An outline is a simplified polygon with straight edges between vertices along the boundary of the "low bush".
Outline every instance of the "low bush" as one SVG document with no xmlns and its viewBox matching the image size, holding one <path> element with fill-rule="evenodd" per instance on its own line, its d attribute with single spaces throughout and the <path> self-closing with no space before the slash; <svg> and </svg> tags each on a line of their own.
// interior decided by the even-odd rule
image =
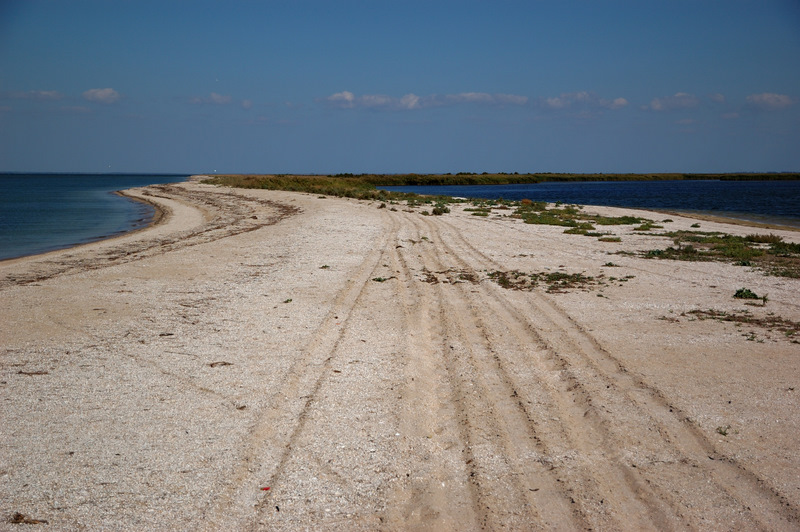
<svg viewBox="0 0 800 532">
<path fill-rule="evenodd" d="M 760 297 L 754 293 L 754 292 L 747 288 L 741 288 L 736 291 L 733 297 L 739 299 L 760 299 Z"/>
</svg>

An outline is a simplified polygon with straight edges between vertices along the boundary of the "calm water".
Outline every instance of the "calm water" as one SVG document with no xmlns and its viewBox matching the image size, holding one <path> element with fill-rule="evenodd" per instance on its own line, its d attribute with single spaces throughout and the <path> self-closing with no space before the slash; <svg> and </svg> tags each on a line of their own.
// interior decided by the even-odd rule
<svg viewBox="0 0 800 532">
<path fill-rule="evenodd" d="M 154 207 L 116 195 L 114 191 L 149 185 L 184 181 L 187 175 L 92 175 L 70 174 L 0 174 L 0 260 L 50 251 L 100 239 L 135 229 L 149 223 L 154 213 Z"/>
<path fill-rule="evenodd" d="M 775 223 L 800 227 L 800 181 L 704 181 L 644 181 L 622 182 L 544 183 L 528 185 L 452 186 L 384 187 L 388 190 L 473 198 L 520 200 L 526 198 L 534 201 L 561 202 L 570 204 L 615 206 L 636 208 L 659 209 L 710 214 L 766 223 Z"/>
</svg>

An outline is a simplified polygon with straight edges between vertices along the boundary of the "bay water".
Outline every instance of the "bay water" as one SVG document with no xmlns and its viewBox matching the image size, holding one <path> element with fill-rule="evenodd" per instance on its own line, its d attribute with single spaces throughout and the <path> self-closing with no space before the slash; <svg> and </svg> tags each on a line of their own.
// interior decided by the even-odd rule
<svg viewBox="0 0 800 532">
<path fill-rule="evenodd" d="M 150 223 L 155 212 L 153 206 L 117 195 L 115 191 L 149 185 L 184 181 L 188 175 L 162 174 L 0 174 L 0 260 L 41 253 L 103 239 L 142 227 Z"/>
<path fill-rule="evenodd" d="M 789 180 L 779 181 L 668 180 L 660 181 L 543 182 L 535 184 L 458 186 L 460 185 L 380 187 L 387 190 L 432 195 L 443 195 L 470 198 L 543 201 L 552 203 L 559 202 L 567 204 L 612 206 L 649 209 L 722 216 L 748 221 L 800 227 L 800 181 Z"/>
</svg>

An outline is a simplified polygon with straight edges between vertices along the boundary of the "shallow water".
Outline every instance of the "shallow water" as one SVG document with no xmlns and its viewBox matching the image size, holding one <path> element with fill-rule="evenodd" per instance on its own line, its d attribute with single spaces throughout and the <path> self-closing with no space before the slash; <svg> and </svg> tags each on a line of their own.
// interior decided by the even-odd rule
<svg viewBox="0 0 800 532">
<path fill-rule="evenodd" d="M 19 174 L 0 174 L 0 260 L 51 251 L 97 240 L 136 229 L 148 224 L 155 213 L 152 206 L 117 195 L 114 191 L 148 185 L 184 181 L 187 175 Z"/>
</svg>

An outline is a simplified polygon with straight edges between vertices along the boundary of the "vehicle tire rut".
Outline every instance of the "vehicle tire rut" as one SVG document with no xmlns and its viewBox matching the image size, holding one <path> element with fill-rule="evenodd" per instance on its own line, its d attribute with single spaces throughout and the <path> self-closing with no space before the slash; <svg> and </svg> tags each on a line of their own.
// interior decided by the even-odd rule
<svg viewBox="0 0 800 532">
<path fill-rule="evenodd" d="M 462 405 L 462 424 L 467 428 L 466 441 L 473 448 L 474 476 L 480 507 L 484 508 L 485 517 L 482 524 L 491 529 L 507 526 L 516 527 L 530 527 L 535 523 L 542 527 L 566 526 L 570 528 L 584 528 L 586 523 L 573 498 L 553 471 L 552 465 L 548 460 L 548 450 L 541 444 L 535 424 L 520 403 L 517 391 L 490 342 L 486 324 L 478 307 L 469 299 L 474 286 L 466 283 L 447 284 L 432 283 L 436 301 L 441 305 L 440 321 L 446 333 L 442 353 L 446 360 L 458 403 Z M 453 258 L 443 256 L 439 239 L 435 236 L 430 244 L 423 245 L 419 266 L 422 270 L 435 271 L 448 269 Z M 421 225 L 431 231 L 431 222 Z"/>
<path fill-rule="evenodd" d="M 691 420 L 668 400 L 662 392 L 631 372 L 590 334 L 555 303 L 552 298 L 535 291 L 526 293 L 527 297 L 504 297 L 499 286 L 492 286 L 491 291 L 495 293 L 494 310 L 508 321 L 522 325 L 516 329 L 544 348 L 554 364 L 566 368 L 571 382 L 570 393 L 579 390 L 587 409 L 587 417 L 597 418 L 596 426 L 609 444 L 622 441 L 620 425 L 624 425 L 647 442 L 631 442 L 651 453 L 647 458 L 625 459 L 632 465 L 624 468 L 624 476 L 633 493 L 643 493 L 650 506 L 654 524 L 661 528 L 665 511 L 671 521 L 686 521 L 680 509 L 693 502 L 680 493 L 671 494 L 659 486 L 658 476 L 666 473 L 656 463 L 678 468 L 685 477 L 695 479 L 694 484 L 708 500 L 730 507 L 731 517 L 744 527 L 768 530 L 795 528 L 798 518 L 797 510 L 789 505 L 785 498 L 767 485 L 762 479 L 731 458 L 722 455 Z M 500 265 L 487 256 L 466 239 L 449 223 L 441 222 L 451 240 L 444 246 L 450 257 L 460 257 L 462 266 L 469 265 L 498 270 Z M 689 519 L 690 526 L 701 526 L 703 521 L 694 516 Z M 438 240 L 443 241 L 443 232 L 436 231 Z M 707 486 L 709 476 L 713 485 Z"/>
<path fill-rule="evenodd" d="M 394 224 L 381 235 L 381 243 L 368 254 L 351 276 L 345 287 L 339 292 L 326 316 L 299 357 L 292 362 L 279 389 L 273 392 L 268 401 L 269 407 L 259 414 L 242 446 L 246 451 L 237 468 L 230 475 L 229 489 L 219 496 L 217 505 L 208 513 L 213 516 L 251 515 L 250 522 L 233 524 L 215 521 L 211 528 L 230 526 L 255 530 L 261 529 L 262 514 L 270 501 L 270 493 L 258 493 L 258 486 L 268 486 L 273 489 L 280 485 L 286 466 L 295 450 L 296 441 L 306 426 L 309 411 L 313 408 L 320 388 L 331 372 L 332 363 L 336 356 L 338 346 L 349 327 L 349 320 L 386 253 L 387 242 L 393 241 L 398 227 Z M 254 508 L 254 513 L 227 510 L 233 506 Z"/>
</svg>

